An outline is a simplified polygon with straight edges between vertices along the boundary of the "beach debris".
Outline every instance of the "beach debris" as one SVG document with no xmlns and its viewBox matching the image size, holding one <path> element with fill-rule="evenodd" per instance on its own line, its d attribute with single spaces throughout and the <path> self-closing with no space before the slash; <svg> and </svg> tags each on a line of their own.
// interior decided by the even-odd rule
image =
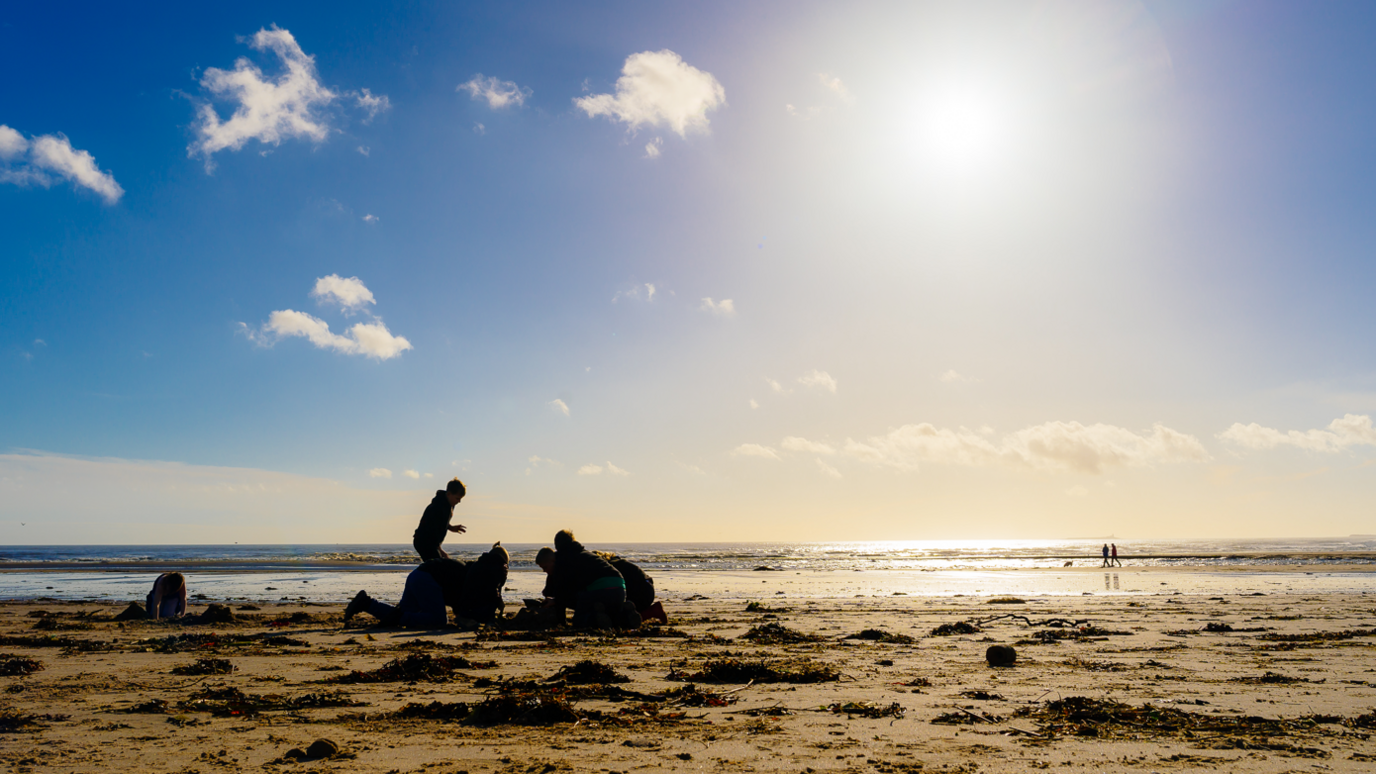
<svg viewBox="0 0 1376 774">
<path fill-rule="evenodd" d="M 325 693 L 312 693 L 291 697 L 247 694 L 236 687 L 210 688 L 196 693 L 187 701 L 178 706 L 184 711 L 205 712 L 224 717 L 252 716 L 271 711 L 294 711 L 313 708 L 363 706 L 360 702 L 341 692 Z"/>
<path fill-rule="evenodd" d="M 968 690 L 960 692 L 959 695 L 964 698 L 981 701 L 1004 701 L 1005 699 L 1002 695 L 982 690 Z"/>
<path fill-rule="evenodd" d="M 209 633 L 185 633 L 181 634 L 141 639 L 135 643 L 135 649 L 147 652 L 172 653 L 191 651 L 213 651 L 224 648 L 293 647 L 309 648 L 313 646 L 308 641 L 277 634 L 231 634 Z"/>
<path fill-rule="evenodd" d="M 1014 665 L 1017 659 L 1016 651 L 1012 646 L 1004 645 L 991 645 L 986 650 L 985 659 L 991 667 L 1008 667 Z"/>
<path fill-rule="evenodd" d="M 64 621 L 56 616 L 48 615 L 38 619 L 30 628 L 40 631 L 74 631 L 89 630 L 93 627 L 89 622 L 81 621 Z"/>
<path fill-rule="evenodd" d="M 113 618 L 114 621 L 121 621 L 143 620 L 147 618 L 147 612 L 140 603 L 135 601 L 130 603 L 125 609 Z"/>
<path fill-rule="evenodd" d="M 1323 682 L 1323 680 L 1313 681 L 1302 678 L 1292 677 L 1277 673 L 1268 670 L 1262 676 L 1248 676 L 1233 678 L 1228 682 L 1233 682 L 1247 684 L 1267 684 L 1284 685 L 1298 683 Z"/>
<path fill-rule="evenodd" d="M 45 722 L 61 722 L 69 719 L 70 715 L 60 714 L 30 714 L 8 707 L 0 707 L 0 733 L 10 733 L 26 731 L 38 731 L 45 727 Z"/>
<path fill-rule="evenodd" d="M 755 613 L 778 613 L 789 612 L 789 608 L 775 607 L 771 607 L 763 603 L 756 601 L 752 601 L 747 603 L 744 611 Z"/>
<path fill-rule="evenodd" d="M 526 693 L 528 694 L 492 696 L 475 705 L 471 705 L 468 714 L 462 721 L 465 725 L 490 726 L 509 724 L 530 725 L 546 725 L 565 722 L 576 722 L 582 718 L 564 698 L 552 693 Z"/>
<path fill-rule="evenodd" d="M 975 620 L 974 625 L 983 626 L 993 622 L 1005 619 L 1021 620 L 1024 624 L 1030 627 L 1044 626 L 1051 627 L 1075 627 L 1084 626 L 1090 623 L 1089 619 L 1074 620 L 1057 617 L 1034 621 L 1027 616 L 1019 614 L 1006 614 L 997 616 Z"/>
<path fill-rule="evenodd" d="M 11 654 L 0 654 L 0 676 L 25 676 L 44 669 L 43 664 L 38 660 Z"/>
<path fill-rule="evenodd" d="M 321 738 L 314 741 L 305 749 L 293 748 L 284 753 L 279 762 L 294 762 L 332 759 L 342 757 L 353 757 L 342 752 L 338 744 L 330 740 Z"/>
<path fill-rule="evenodd" d="M 1233 631 L 1233 627 L 1227 623 L 1221 622 L 1209 622 L 1203 627 L 1203 631 L 1213 633 L 1225 633 Z"/>
<path fill-rule="evenodd" d="M 830 682 L 840 680 L 840 672 L 829 665 L 820 664 L 804 659 L 788 662 L 766 662 L 762 660 L 746 661 L 730 657 L 707 660 L 699 671 L 690 673 L 672 667 L 666 679 L 690 682 L 723 683 L 742 683 L 752 681 L 758 683 L 788 683 L 792 684 Z"/>
<path fill-rule="evenodd" d="M 630 678 L 618 673 L 608 665 L 592 660 L 582 660 L 571 666 L 563 667 L 551 677 L 547 678 L 546 682 L 561 681 L 570 684 L 601 684 L 630 682 Z"/>
<path fill-rule="evenodd" d="M 1314 643 L 1342 641 L 1362 637 L 1376 637 L 1376 628 L 1370 629 L 1357 629 L 1348 631 L 1334 632 L 1323 631 L 1298 634 L 1291 634 L 1271 633 L 1259 635 L 1257 639 L 1270 642 L 1295 643 Z"/>
<path fill-rule="evenodd" d="M 844 637 L 843 639 L 854 640 L 863 640 L 883 643 L 906 644 L 912 644 L 917 640 L 909 635 L 892 633 L 879 629 L 870 628 Z"/>
<path fill-rule="evenodd" d="M 948 725 L 973 725 L 977 723 L 998 723 L 1004 719 L 996 715 L 987 715 L 974 712 L 968 709 L 957 707 L 955 712 L 943 713 L 928 721 L 933 724 Z"/>
<path fill-rule="evenodd" d="M 1031 718 L 1039 724 L 1046 737 L 1067 736 L 1114 738 L 1146 738 L 1166 736 L 1195 740 L 1196 746 L 1211 749 L 1241 749 L 1274 750 L 1315 757 L 1328 757 L 1324 752 L 1271 741 L 1270 737 L 1279 737 L 1313 730 L 1316 724 L 1312 718 L 1274 719 L 1255 716 L 1234 716 L 1197 713 L 1149 704 L 1138 706 L 1080 696 L 1051 701 L 1036 707 L 1018 709 L 1014 716 Z"/>
<path fill-rule="evenodd" d="M 691 683 L 666 691 L 662 695 L 664 700 L 672 705 L 694 707 L 724 707 L 737 702 L 739 698 L 733 695 L 737 691 L 732 691 L 720 693 L 699 689 L 696 685 Z"/>
<path fill-rule="evenodd" d="M 1130 631 L 1111 630 L 1087 624 L 1068 628 L 1057 628 L 1040 630 L 1032 634 L 1034 640 L 1045 642 L 1054 642 L 1062 640 L 1081 640 L 1132 635 Z"/>
<path fill-rule="evenodd" d="M 753 571 L 760 572 L 773 572 L 782 571 L 781 568 L 777 568 L 763 565 L 753 568 Z"/>
<path fill-rule="evenodd" d="M 171 670 L 171 674 L 182 675 L 222 675 L 231 673 L 237 669 L 229 660 L 220 658 L 200 658 L 191 664 L 175 667 Z"/>
<path fill-rule="evenodd" d="M 238 618 L 228 606 L 220 603 L 211 603 L 201 614 L 194 616 L 189 616 L 185 619 L 185 623 L 192 624 L 231 623 L 239 622 Z"/>
<path fill-rule="evenodd" d="M 1118 662 L 1102 661 L 1094 661 L 1085 659 L 1071 658 L 1064 662 L 1067 666 L 1088 671 L 1101 672 L 1120 672 L 1127 671 L 1128 667 L 1124 664 Z M 1164 668 L 1172 668 L 1168 666 Z"/>
<path fill-rule="evenodd" d="M 901 684 L 908 687 L 931 687 L 932 683 L 930 679 L 922 677 L 917 677 Z"/>
<path fill-rule="evenodd" d="M 345 684 L 388 682 L 447 682 L 461 676 L 456 670 L 476 668 L 474 663 L 461 656 L 433 656 L 427 653 L 415 653 L 389 662 L 375 670 L 355 670 L 345 674 L 323 679 L 324 683 Z"/>
<path fill-rule="evenodd" d="M 897 702 L 885 705 L 864 701 L 853 701 L 849 702 L 837 702 L 826 706 L 825 710 L 833 714 L 844 714 L 848 717 L 857 716 L 874 719 L 889 717 L 900 719 L 904 717 L 906 710 Z"/>
<path fill-rule="evenodd" d="M 749 640 L 761 645 L 793 644 L 815 642 L 823 640 L 821 636 L 808 634 L 791 629 L 776 622 L 770 622 L 750 628 L 745 634 L 741 635 L 741 639 Z"/>
<path fill-rule="evenodd" d="M 962 621 L 962 622 L 942 624 L 934 628 L 930 633 L 933 636 L 943 636 L 964 635 L 978 633 L 983 631 L 980 627 L 971 623 Z"/>
<path fill-rule="evenodd" d="M 993 605 L 1016 605 L 1027 604 L 1026 600 L 1011 596 L 999 596 L 987 600 L 986 604 Z"/>
<path fill-rule="evenodd" d="M 170 707 L 169 703 L 163 699 L 153 699 L 138 703 L 118 711 L 129 714 L 168 714 Z"/>
</svg>

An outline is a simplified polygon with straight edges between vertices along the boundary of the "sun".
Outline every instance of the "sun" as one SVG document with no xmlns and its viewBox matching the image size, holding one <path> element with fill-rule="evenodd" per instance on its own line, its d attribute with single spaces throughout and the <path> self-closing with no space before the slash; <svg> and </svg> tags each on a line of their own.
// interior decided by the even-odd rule
<svg viewBox="0 0 1376 774">
<path fill-rule="evenodd" d="M 984 170 L 997 165 L 1009 148 L 1010 113 L 1000 96 L 990 89 L 964 85 L 953 85 L 932 91 L 920 109 L 920 151 L 934 167 L 950 172 L 971 172 Z"/>
</svg>

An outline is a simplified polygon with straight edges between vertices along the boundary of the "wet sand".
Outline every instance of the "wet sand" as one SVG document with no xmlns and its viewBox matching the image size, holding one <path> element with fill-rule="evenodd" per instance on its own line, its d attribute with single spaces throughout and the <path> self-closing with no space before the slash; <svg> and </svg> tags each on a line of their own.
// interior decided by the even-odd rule
<svg viewBox="0 0 1376 774">
<path fill-rule="evenodd" d="M 1014 772 L 1067 767 L 1123 772 L 1211 769 L 1248 772 L 1371 771 L 1376 762 L 1376 594 L 1251 594 L 1182 594 L 1025 597 L 764 597 L 751 606 L 738 599 L 681 599 L 668 604 L 672 624 L 635 634 L 421 631 L 370 628 L 366 615 L 344 626 L 341 605 L 231 604 L 238 621 L 208 624 L 110 620 L 124 605 L 61 600 L 0 603 L 0 764 L 14 772 L 206 772 L 252 770 L 367 772 L 717 771 L 722 772 Z M 1016 665 L 993 669 L 984 657 L 993 644 L 1014 646 Z M 305 759 L 289 754 L 325 738 L 339 747 L 334 757 Z"/>
</svg>

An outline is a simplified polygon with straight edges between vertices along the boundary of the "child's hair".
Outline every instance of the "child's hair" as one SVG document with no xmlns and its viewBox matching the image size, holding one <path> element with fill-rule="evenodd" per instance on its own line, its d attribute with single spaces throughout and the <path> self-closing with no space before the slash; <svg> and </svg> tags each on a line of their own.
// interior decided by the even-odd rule
<svg viewBox="0 0 1376 774">
<path fill-rule="evenodd" d="M 499 540 L 492 548 L 486 555 L 491 556 L 495 558 L 499 558 L 503 564 L 509 564 L 510 557 L 509 552 L 501 545 Z"/>
<path fill-rule="evenodd" d="M 556 550 L 562 550 L 572 546 L 576 541 L 573 533 L 569 530 L 561 530 L 554 536 L 554 545 Z"/>
<path fill-rule="evenodd" d="M 542 566 L 547 562 L 555 560 L 555 551 L 548 547 L 541 547 L 537 553 L 535 559 L 536 564 Z"/>
<path fill-rule="evenodd" d="M 450 494 L 455 494 L 461 497 L 466 495 L 466 487 L 456 476 L 446 485 L 446 492 Z"/>
<path fill-rule="evenodd" d="M 186 582 L 184 575 L 179 572 L 170 572 L 165 575 L 165 593 L 176 593 L 185 588 Z"/>
</svg>

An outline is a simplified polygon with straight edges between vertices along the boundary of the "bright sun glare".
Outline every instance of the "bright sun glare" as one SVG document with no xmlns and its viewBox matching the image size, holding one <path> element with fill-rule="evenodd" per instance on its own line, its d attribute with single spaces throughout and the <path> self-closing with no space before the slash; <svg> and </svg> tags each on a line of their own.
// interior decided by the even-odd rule
<svg viewBox="0 0 1376 774">
<path fill-rule="evenodd" d="M 924 111 L 924 151 L 938 166 L 953 171 L 964 171 L 986 167 L 994 163 L 1004 150 L 1007 143 L 1007 118 L 998 101 L 990 93 L 968 88 L 951 88 L 936 94 L 928 101 Z"/>
</svg>

